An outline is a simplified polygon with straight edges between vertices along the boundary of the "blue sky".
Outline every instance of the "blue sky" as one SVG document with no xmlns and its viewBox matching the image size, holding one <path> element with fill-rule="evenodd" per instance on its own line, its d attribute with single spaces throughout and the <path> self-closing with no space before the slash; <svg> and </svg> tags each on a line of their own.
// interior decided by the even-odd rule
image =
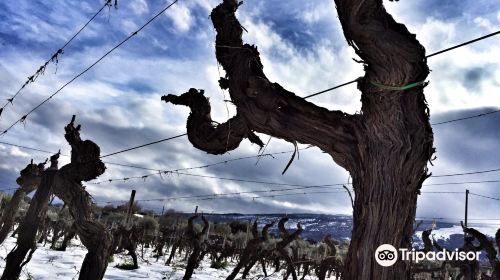
<svg viewBox="0 0 500 280">
<path fill-rule="evenodd" d="M 0 140 L 50 150 L 70 152 L 63 138 L 63 128 L 74 113 L 83 127 L 83 137 L 99 144 L 103 154 L 183 133 L 188 109 L 160 102 L 160 96 L 169 93 L 181 93 L 192 87 L 204 89 L 212 102 L 214 119 L 222 123 L 227 117 L 236 111 L 223 101 L 228 97 L 217 85 L 219 72 L 214 53 L 214 32 L 208 16 L 219 1 L 205 0 L 180 0 L 176 5 L 127 43 L 29 117 L 25 126 L 19 124 Z M 248 32 L 244 34 L 244 41 L 258 45 L 267 77 L 302 96 L 351 80 L 363 74 L 362 66 L 353 60 L 357 55 L 346 45 L 332 0 L 299 1 L 254 0 L 243 3 L 238 12 L 239 19 Z M 79 1 L 19 0 L 0 2 L 0 99 L 9 98 L 35 70 L 98 10 L 103 1 Z M 430 84 L 425 90 L 433 122 L 473 115 L 500 107 L 500 51 L 498 36 L 430 59 Z M 15 101 L 14 106 L 8 106 L 0 121 L 1 131 L 139 27 L 169 2 L 157 0 L 118 1 L 118 8 L 105 9 L 65 50 L 56 68 L 52 63 L 44 75 L 24 90 Z M 433 0 L 384 2 L 397 20 L 406 24 L 430 53 L 497 30 L 500 26 L 500 10 L 494 0 L 438 1 Z M 430 170 L 436 175 L 499 168 L 499 114 L 481 118 L 434 127 L 437 158 Z M 283 177 L 281 172 L 291 156 L 285 155 L 259 160 L 247 160 L 189 172 L 203 175 L 310 185 L 348 182 L 348 174 L 316 147 L 302 152 Z M 201 201 L 183 201 L 143 203 L 146 208 L 158 209 L 163 206 L 189 212 L 196 204 L 206 212 L 313 212 L 351 214 L 349 198 L 343 193 L 275 197 L 253 200 L 249 197 Z M 127 199 L 130 189 L 137 189 L 139 199 L 270 189 L 269 185 L 256 185 L 177 175 L 97 185 L 88 184 L 87 188 L 97 201 Z M 107 160 L 164 170 L 201 165 L 241 156 L 257 155 L 259 149 L 245 141 L 239 149 L 223 156 L 211 156 L 193 148 L 185 137 L 113 157 Z M 41 162 L 47 155 L 0 144 L 0 188 L 15 187 L 15 178 L 31 158 Z M 463 195 L 424 194 L 419 199 L 418 216 L 460 218 L 463 207 Z M 315 98 L 311 100 L 324 107 L 354 113 L 360 110 L 360 94 L 354 84 Z M 467 187 L 477 193 L 500 197 L 500 183 L 425 187 L 424 191 L 463 191 Z M 500 211 L 499 202 L 475 197 L 471 201 L 470 217 L 490 217 Z M 144 175 L 146 171 L 108 165 L 107 171 L 98 180 Z M 426 183 L 457 182 L 500 179 L 500 174 L 494 172 L 481 175 L 429 179 Z M 274 138 L 265 152 L 292 150 L 293 146 Z"/>
</svg>

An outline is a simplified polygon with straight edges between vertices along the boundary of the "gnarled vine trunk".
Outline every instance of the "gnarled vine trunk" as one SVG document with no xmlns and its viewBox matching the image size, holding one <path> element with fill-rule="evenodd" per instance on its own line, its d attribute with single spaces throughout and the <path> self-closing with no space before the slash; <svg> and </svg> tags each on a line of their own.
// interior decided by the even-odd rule
<svg viewBox="0 0 500 280">
<path fill-rule="evenodd" d="M 424 49 L 404 25 L 398 23 L 385 11 L 381 0 L 335 0 L 340 21 L 347 41 L 361 58 L 365 66 L 366 75 L 358 80 L 358 87 L 361 91 L 362 113 L 351 115 L 338 111 L 331 111 L 308 102 L 267 79 L 264 73 L 257 48 L 243 43 L 242 38 L 242 28 L 235 15 L 239 3 L 235 0 L 225 0 L 212 11 L 211 18 L 217 33 L 216 40 L 216 58 L 227 74 L 219 81 L 222 88 L 229 89 L 231 99 L 237 108 L 237 115 L 225 123 L 214 125 L 210 115 L 210 104 L 201 91 L 193 89 L 179 96 L 172 95 L 162 96 L 163 101 L 190 107 L 191 111 L 187 123 L 188 137 L 193 146 L 212 154 L 221 154 L 238 147 L 239 143 L 245 138 L 259 145 L 263 143 L 253 132 L 259 132 L 294 143 L 298 142 L 317 146 L 332 157 L 335 162 L 351 173 L 355 195 L 352 239 L 343 273 L 345 279 L 407 279 L 410 275 L 409 264 L 401 261 L 390 267 L 382 267 L 375 262 L 374 253 L 379 245 L 387 243 L 399 248 L 404 247 L 409 248 L 416 208 L 417 197 L 423 182 L 428 177 L 426 165 L 433 153 L 433 135 L 429 120 L 429 114 L 423 91 L 423 83 L 429 72 L 426 62 Z M 403 86 L 413 84 L 417 85 L 405 90 L 400 90 Z"/>
<path fill-rule="evenodd" d="M 15 191 L 11 199 L 4 212 L 0 221 L 1 228 L 0 229 L 0 244 L 2 244 L 8 235 L 13 226 L 14 222 L 16 216 L 21 202 L 25 198 L 27 194 L 33 191 L 37 188 L 40 183 L 41 179 L 41 175 L 44 170 L 44 163 L 37 164 L 33 164 L 33 159 L 20 173 L 20 177 L 16 181 L 20 187 L 20 188 Z"/>
<path fill-rule="evenodd" d="M 63 240 L 61 243 L 60 247 L 56 248 L 55 249 L 55 250 L 62 251 L 66 251 L 68 244 L 75 236 L 76 234 L 76 224 L 73 222 L 71 226 L 66 230 Z"/>
<path fill-rule="evenodd" d="M 118 253 L 127 250 L 129 255 L 132 257 L 133 263 L 133 269 L 139 268 L 138 264 L 136 251 L 139 238 L 139 233 L 138 229 L 134 226 L 128 230 L 124 225 L 119 225 L 112 233 L 113 237 L 112 254 Z"/>
<path fill-rule="evenodd" d="M 193 273 L 196 268 L 201 260 L 200 256 L 202 252 L 202 245 L 203 239 L 207 232 L 209 226 L 209 222 L 203 215 L 201 216 L 203 221 L 204 225 L 201 232 L 196 232 L 194 228 L 193 220 L 199 216 L 196 214 L 189 218 L 187 227 L 185 233 L 185 235 L 189 242 L 192 247 L 192 251 L 188 259 L 184 275 L 182 279 L 185 280 L 191 279 Z"/>
<path fill-rule="evenodd" d="M 94 279 L 98 280 L 103 278 L 108 264 L 108 257 L 111 252 L 112 239 L 111 235 L 101 223 L 95 220 L 92 209 L 93 204 L 90 196 L 83 186 L 81 182 L 94 179 L 104 173 L 105 169 L 105 165 L 100 159 L 100 147 L 90 140 L 81 141 L 80 134 L 80 126 L 74 126 L 75 116 L 73 116 L 72 120 L 65 128 L 65 137 L 72 149 L 71 156 L 71 162 L 60 169 L 56 175 L 54 187 L 54 192 L 68 207 L 70 214 L 75 221 L 75 229 L 82 243 L 88 250 L 81 267 L 79 276 L 79 280 Z"/>
<path fill-rule="evenodd" d="M 30 206 L 23 221 L 20 226 L 16 247 L 6 256 L 6 264 L 2 275 L 1 280 L 15 280 L 19 278 L 23 266 L 30 261 L 32 255 L 36 249 L 36 238 L 38 227 L 40 220 L 44 218 L 43 210 L 47 205 L 51 196 L 54 179 L 57 170 L 53 169 L 43 171 L 41 182 L 31 201 Z"/>
<path fill-rule="evenodd" d="M 102 224 L 95 220 L 92 209 L 93 205 L 90 196 L 83 186 L 81 182 L 94 179 L 104 173 L 105 165 L 100 159 L 100 148 L 93 142 L 89 140 L 82 141 L 79 133 L 81 126 L 74 125 L 75 115 L 65 129 L 65 138 L 72 148 L 71 157 L 71 162 L 58 170 L 57 165 L 58 154 L 51 158 L 51 168 L 43 172 L 40 185 L 32 200 L 28 211 L 19 231 L 17 246 L 7 257 L 7 264 L 1 279 L 9 280 L 18 278 L 23 265 L 29 261 L 32 253 L 36 248 L 35 240 L 37 229 L 49 199 L 52 192 L 57 196 L 68 206 L 70 214 L 74 220 L 74 229 L 88 252 L 85 257 L 79 275 L 80 280 L 93 279 L 98 280 L 103 278 L 108 262 L 108 257 L 111 252 L 112 239 L 110 234 Z M 65 238 L 62 246 L 64 249 L 69 239 Z M 31 249 L 31 253 L 24 262 L 26 255 Z M 69 238 L 75 235 L 69 232 Z"/>
<path fill-rule="evenodd" d="M 279 220 L 278 227 L 282 240 L 276 244 L 276 249 L 285 261 L 287 265 L 287 274 L 291 273 L 293 280 L 297 280 L 297 275 L 292 258 L 288 252 L 286 248 L 290 243 L 299 237 L 303 230 L 299 222 L 297 225 L 297 230 L 291 234 L 288 231 L 285 227 L 285 223 L 288 221 L 289 217 L 285 217 Z"/>
<path fill-rule="evenodd" d="M 417 203 L 417 197 L 423 182 L 428 177 L 426 165 L 433 153 L 433 135 L 429 120 L 428 109 L 423 92 L 423 87 L 414 87 L 405 91 L 389 90 L 376 84 L 400 86 L 425 80 L 429 72 L 426 62 L 424 49 L 404 25 L 396 23 L 390 15 L 386 13 L 381 1 L 358 1 L 336 0 L 339 17 L 346 39 L 364 61 L 366 74 L 358 86 L 362 93 L 362 114 L 359 118 L 364 127 L 358 137 L 359 154 L 355 165 L 348 168 L 353 178 L 353 186 L 356 194 L 353 217 L 353 233 L 346 263 L 344 276 L 348 279 L 408 279 L 410 275 L 409 263 L 400 261 L 391 267 L 384 268 L 375 262 L 374 251 L 380 244 L 391 244 L 397 248 L 410 248 Z"/>
<path fill-rule="evenodd" d="M 237 276 L 240 270 L 244 268 L 244 271 L 241 279 L 245 279 L 248 272 L 245 273 L 246 269 L 252 261 L 254 257 L 260 253 L 262 249 L 262 244 L 263 240 L 260 238 L 257 226 L 257 220 L 255 220 L 252 227 L 251 231 L 253 238 L 248 241 L 239 258 L 238 262 L 231 273 L 225 280 L 234 280 Z"/>
<path fill-rule="evenodd" d="M 8 235 L 14 223 L 14 219 L 21 201 L 25 198 L 26 193 L 21 187 L 15 191 L 13 195 L 2 216 L 0 223 L 1 226 L 0 231 L 0 243 L 1 245 Z"/>
</svg>

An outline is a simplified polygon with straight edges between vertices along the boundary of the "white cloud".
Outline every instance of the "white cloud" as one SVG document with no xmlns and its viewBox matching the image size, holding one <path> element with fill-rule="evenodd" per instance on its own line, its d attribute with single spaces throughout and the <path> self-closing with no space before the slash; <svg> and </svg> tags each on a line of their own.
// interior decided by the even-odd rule
<svg viewBox="0 0 500 280">
<path fill-rule="evenodd" d="M 330 1 L 323 1 L 315 3 L 316 2 L 304 3 L 305 7 L 301 11 L 301 13 L 297 16 L 301 17 L 304 22 L 311 24 L 317 23 L 321 21 L 331 21 L 337 20 L 337 14 L 335 10 L 334 2 Z"/>
<path fill-rule="evenodd" d="M 302 97 L 307 95 L 353 79 L 363 75 L 362 66 L 350 59 L 357 56 L 352 49 L 346 45 L 338 49 L 327 39 L 320 41 L 308 50 L 299 50 L 279 36 L 270 26 L 260 22 L 254 23 L 251 18 L 245 17 L 243 24 L 250 32 L 243 35 L 246 42 L 257 45 L 259 49 L 264 67 L 264 71 L 270 80 L 279 83 L 287 89 Z M 360 110 L 359 94 L 355 87 L 347 87 L 314 98 L 312 101 L 321 106 L 352 113 Z"/>
<path fill-rule="evenodd" d="M 20 157 L 29 158 L 30 155 L 24 151 L 23 151 L 16 147 L 14 147 L 13 149 L 12 147 L 11 154 L 12 156 L 17 157 L 15 156 Z"/>
<path fill-rule="evenodd" d="M 131 33 L 137 30 L 138 28 L 137 24 L 130 20 L 123 20 L 121 23 L 123 31 L 126 33 Z"/>
<path fill-rule="evenodd" d="M 417 36 L 417 38 L 420 42 L 426 49 L 428 53 L 440 50 L 446 48 L 451 45 L 451 44 L 457 35 L 455 29 L 456 25 L 450 22 L 446 22 L 431 17 L 426 19 L 424 23 L 417 26 L 415 26 L 413 31 Z"/>
<path fill-rule="evenodd" d="M 130 2 L 130 4 L 131 8 L 136 15 L 141 15 L 146 13 L 149 12 L 149 8 L 147 3 L 146 0 L 134 0 Z"/>
<path fill-rule="evenodd" d="M 495 28 L 493 24 L 491 23 L 489 19 L 481 17 L 477 17 L 472 21 L 475 23 L 480 27 L 486 28 L 489 31 L 494 30 Z"/>
<path fill-rule="evenodd" d="M 194 20 L 193 16 L 192 16 L 189 8 L 185 5 L 181 3 L 172 6 L 167 14 L 166 12 L 166 16 L 171 19 L 174 24 L 176 29 L 181 32 L 185 32 L 189 31 L 192 25 Z"/>
<path fill-rule="evenodd" d="M 3 140 L 55 151 L 60 148 L 66 153 L 70 150 L 63 137 L 63 127 L 74 113 L 82 123 L 84 136 L 100 144 L 103 154 L 184 132 L 189 109 L 160 102 L 161 94 L 181 93 L 192 87 L 205 89 L 211 102 L 214 119 L 221 122 L 227 119 L 226 105 L 217 81 L 219 76 L 213 50 L 213 31 L 207 16 L 218 0 L 197 0 L 189 3 L 179 3 L 166 13 L 169 21 L 162 17 L 132 41 L 126 44 L 54 98 L 28 119 L 27 127 L 17 126 Z M 244 33 L 244 41 L 258 45 L 266 75 L 273 81 L 302 96 L 348 81 L 363 74 L 362 66 L 350 59 L 357 56 L 345 42 L 340 29 L 334 34 L 326 33 L 306 47 L 297 47 L 295 42 L 285 38 L 275 22 L 263 19 L 265 2 L 244 4 L 239 13 L 240 20 L 250 33 Z M 500 49 L 492 39 L 432 58 L 429 63 L 432 70 L 426 92 L 432 113 L 500 104 L 500 96 L 496 94 L 500 81 Z M 13 107 L 9 106 L 0 122 L 0 129 L 29 110 L 106 51 L 116 43 L 116 28 L 126 29 L 127 36 L 136 27 L 134 22 L 143 22 L 145 12 L 158 10 L 163 3 L 134 1 L 129 3 L 132 10 L 123 9 L 111 14 L 111 26 L 106 20 L 94 22 L 63 56 L 56 76 L 53 68 L 23 92 Z M 252 160 L 195 172 L 202 175 L 235 177 L 302 184 L 337 183 L 347 181 L 347 173 L 333 163 L 330 157 L 317 149 L 310 149 L 301 153 L 284 176 L 278 176 L 291 157 L 287 154 L 275 159 L 263 158 L 258 165 Z M 430 52 L 445 48 L 474 36 L 482 25 L 495 21 L 494 16 L 471 20 L 430 17 L 423 11 L 411 9 L 412 2 L 400 1 L 392 7 L 399 9 L 399 22 L 404 22 Z M 209 179 L 170 176 L 170 178 L 103 185 L 88 188 L 100 200 L 127 199 L 128 193 L 122 191 L 140 182 L 140 196 L 144 198 L 164 196 L 167 191 L 173 194 L 186 195 L 215 192 L 245 191 L 271 187 L 222 182 Z M 245 140 L 238 149 L 225 156 L 209 156 L 193 147 L 185 138 L 117 156 L 110 160 L 161 169 L 172 169 L 206 164 L 224 159 L 257 154 L 258 148 Z M 7 47 L 0 55 L 2 88 L 0 96 L 9 96 L 47 55 L 46 50 L 27 51 Z M 338 213 L 350 213 L 349 201 L 342 194 L 329 196 L 300 197 L 286 197 L 264 200 L 269 208 Z M 5 30 L 10 34 L 26 32 L 25 40 L 34 47 L 40 42 L 51 42 L 52 36 L 71 35 L 65 24 L 53 26 L 45 22 L 32 27 L 38 20 L 23 8 L 11 29 Z M 360 95 L 354 84 L 319 96 L 310 100 L 321 106 L 353 113 L 360 109 Z M 313 28 L 326 22 L 338 25 L 332 2 L 328 0 L 306 8 L 302 20 Z M 0 158 L 9 158 L 9 170 L 23 168 L 27 162 L 26 154 L 38 161 L 47 155 L 17 150 L 0 145 Z M 263 210 L 247 199 L 231 203 L 220 200 L 203 204 L 204 209 L 222 212 Z M 474 170 L 474 162 L 467 166 L 459 166 L 440 153 L 433 171 L 442 173 Z M 108 165 L 108 169 L 101 179 L 141 175 L 149 172 Z M 434 208 L 436 197 L 423 196 L 419 201 L 419 213 L 439 214 L 444 211 Z M 273 138 L 266 152 L 292 150 L 291 144 Z M 469 78 L 479 76 L 474 89 L 463 83 L 465 75 L 476 67 L 480 69 Z M 176 50 L 178 42 L 189 39 L 194 54 Z M 177 201 L 169 204 L 181 210 L 190 210 L 196 202 Z M 162 37 L 160 32 L 169 27 L 171 22 L 178 31 L 176 36 Z M 460 207 L 461 199 L 445 201 L 450 213 Z M 77 10 L 71 16 L 83 22 L 92 9 L 85 8 L 85 14 Z M 199 22 L 201 31 L 193 32 L 195 22 Z M 485 152 L 471 144 L 470 150 Z M 89 37 L 97 41 L 86 46 Z M 304 5 L 303 0 L 288 5 Z M 59 17 L 56 22 L 65 22 L 65 17 Z M 231 115 L 235 113 L 234 106 L 229 106 Z M 491 192 L 486 186 L 478 191 Z M 484 208 L 498 209 L 486 203 Z M 482 74 L 490 76 L 481 80 Z"/>
</svg>

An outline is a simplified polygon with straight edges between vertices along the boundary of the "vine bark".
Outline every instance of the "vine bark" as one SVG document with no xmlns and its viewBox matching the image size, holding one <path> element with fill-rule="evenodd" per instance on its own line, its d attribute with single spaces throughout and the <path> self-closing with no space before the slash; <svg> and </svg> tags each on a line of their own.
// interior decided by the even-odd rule
<svg viewBox="0 0 500 280">
<path fill-rule="evenodd" d="M 45 169 L 44 166 L 46 162 L 38 164 L 34 164 L 32 160 L 20 173 L 20 177 L 17 178 L 16 182 L 20 187 L 14 193 L 11 199 L 2 216 L 0 223 L 0 244 L 2 244 L 8 235 L 14 224 L 15 218 L 22 200 L 26 197 L 26 195 L 33 191 L 39 186 L 41 179 L 42 173 Z"/>
<path fill-rule="evenodd" d="M 54 192 L 68 207 L 70 214 L 75 222 L 76 233 L 79 237 L 82 243 L 88 250 L 81 267 L 79 277 L 80 280 L 89 279 L 94 279 L 98 280 L 103 278 L 108 264 L 108 257 L 111 253 L 112 237 L 108 230 L 99 222 L 95 219 L 93 211 L 93 204 L 90 196 L 82 184 L 82 181 L 88 181 L 96 178 L 105 172 L 105 165 L 100 159 L 100 149 L 98 145 L 89 140 L 82 140 L 80 136 L 81 125 L 75 126 L 75 115 L 65 129 L 65 138 L 72 148 L 71 153 L 71 162 L 60 169 L 56 175 L 54 185 Z"/>
<path fill-rule="evenodd" d="M 44 171 L 43 171 L 40 184 L 31 201 L 27 212 L 22 222 L 19 227 L 19 231 L 16 245 L 6 257 L 6 264 L 2 275 L 1 280 L 14 280 L 19 278 L 23 266 L 28 263 L 37 247 L 36 242 L 36 237 L 40 222 L 45 217 L 45 213 L 44 209 L 48 206 L 49 199 L 53 192 L 54 178 L 57 172 L 58 154 L 51 156 L 51 167 Z"/>
<path fill-rule="evenodd" d="M 231 100 L 237 108 L 237 115 L 224 124 L 214 124 L 210 115 L 210 105 L 202 90 L 191 89 L 180 96 L 171 95 L 163 96 L 162 101 L 190 107 L 191 111 L 187 123 L 188 137 L 193 146 L 212 154 L 220 154 L 236 148 L 244 138 L 263 146 L 255 131 L 291 142 L 315 145 L 330 155 L 335 162 L 351 173 L 355 193 L 352 238 L 343 273 L 345 279 L 406 279 L 410 277 L 409 263 L 399 262 L 390 267 L 379 266 L 373 257 L 376 248 L 382 244 L 391 244 L 398 248 L 410 248 L 418 194 L 424 180 L 430 176 L 427 172 L 427 163 L 434 153 L 433 134 L 429 120 L 429 111 L 421 85 L 404 91 L 391 90 L 379 85 L 400 86 L 425 80 L 429 72 L 425 56 L 425 50 L 404 25 L 398 23 L 386 12 L 381 0 L 334 0 L 347 43 L 353 47 L 364 63 L 365 76 L 358 80 L 358 88 L 361 92 L 361 113 L 353 115 L 320 107 L 286 90 L 279 84 L 270 82 L 264 74 L 257 47 L 242 42 L 242 27 L 234 14 L 241 3 L 235 0 L 225 0 L 213 10 L 210 17 L 216 30 L 216 56 L 227 75 L 219 81 L 222 88 L 229 89 Z"/>
</svg>

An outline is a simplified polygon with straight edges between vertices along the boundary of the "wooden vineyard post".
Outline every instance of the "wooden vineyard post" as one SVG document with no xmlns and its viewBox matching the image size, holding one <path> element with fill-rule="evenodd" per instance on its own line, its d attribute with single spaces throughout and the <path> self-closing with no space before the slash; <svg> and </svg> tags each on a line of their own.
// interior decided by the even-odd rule
<svg viewBox="0 0 500 280">
<path fill-rule="evenodd" d="M 126 218 L 124 222 L 124 228 L 127 229 L 128 229 L 131 214 L 136 192 L 135 190 L 132 190 L 128 206 Z M 121 246 L 123 237 L 122 234 L 120 234 L 118 240 L 118 246 L 116 247 L 120 248 Z"/>
<path fill-rule="evenodd" d="M 246 247 L 249 239 L 250 225 L 251 221 L 249 220 L 247 223 L 246 231 L 245 242 L 244 246 Z"/>
<path fill-rule="evenodd" d="M 205 240 L 208 240 L 209 238 L 210 230 L 211 226 L 210 228 L 210 224 L 209 222 L 206 235 Z"/>
<path fill-rule="evenodd" d="M 132 209 L 135 197 L 136 191 L 137 190 L 132 190 L 131 193 L 130 200 L 129 202 L 127 214 L 125 222 L 125 227 L 127 228 L 129 224 L 132 211 Z"/>
<path fill-rule="evenodd" d="M 467 189 L 466 188 L 465 204 L 465 223 L 464 221 L 465 227 L 467 227 L 468 219 L 468 204 L 469 190 Z"/>
</svg>

